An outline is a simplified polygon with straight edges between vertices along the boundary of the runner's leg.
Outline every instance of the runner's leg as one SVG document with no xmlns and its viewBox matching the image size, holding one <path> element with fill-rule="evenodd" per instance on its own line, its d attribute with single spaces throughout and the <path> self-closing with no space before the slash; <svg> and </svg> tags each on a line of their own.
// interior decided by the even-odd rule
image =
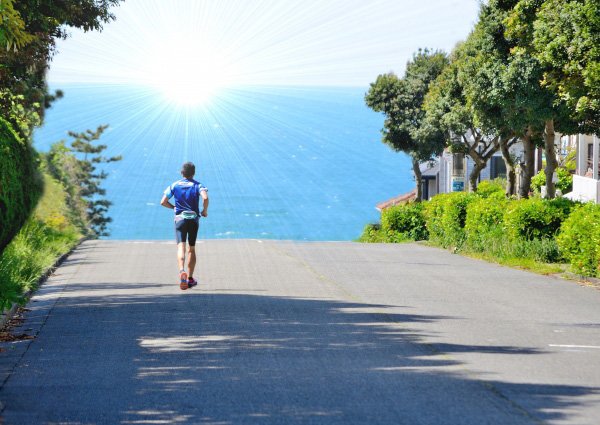
<svg viewBox="0 0 600 425">
<path fill-rule="evenodd" d="M 187 262 L 188 268 L 188 274 L 189 278 L 193 278 L 194 268 L 195 270 L 196 259 L 195 246 L 188 246 L 188 258 Z"/>
<path fill-rule="evenodd" d="M 180 271 L 185 269 L 184 265 L 185 261 L 185 247 L 186 243 L 184 242 L 179 242 L 177 248 L 177 257 L 179 269 Z"/>
<path fill-rule="evenodd" d="M 196 260 L 195 247 L 197 234 L 199 225 L 198 220 L 193 221 L 188 219 L 188 229 L 188 243 L 189 241 L 188 250 L 188 275 L 190 278 L 193 277 L 193 273 L 195 268 Z"/>
</svg>

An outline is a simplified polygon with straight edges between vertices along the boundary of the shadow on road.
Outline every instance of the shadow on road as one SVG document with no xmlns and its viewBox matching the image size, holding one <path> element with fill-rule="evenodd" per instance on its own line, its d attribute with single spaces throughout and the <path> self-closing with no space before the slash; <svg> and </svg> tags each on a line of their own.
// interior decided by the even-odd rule
<svg viewBox="0 0 600 425">
<path fill-rule="evenodd" d="M 119 290 L 132 289 L 132 284 L 93 285 L 116 291 L 114 296 L 66 296 L 56 305 L 39 337 L 35 339 L 10 379 L 0 392 L 0 398 L 7 407 L 4 419 L 18 423 L 24 418 L 34 423 L 69 421 L 75 423 L 191 423 L 248 424 L 256 423 L 457 424 L 517 424 L 534 423 L 532 416 L 542 421 L 568 420 L 563 410 L 585 403 L 584 397 L 598 393 L 598 389 L 563 385 L 556 386 L 477 380 L 443 353 L 492 353 L 510 356 L 543 354 L 535 349 L 451 344 L 428 344 L 408 330 L 413 322 L 448 320 L 453 318 L 405 314 L 381 315 L 368 305 L 320 299 L 304 299 L 228 293 L 203 293 L 198 288 L 161 297 L 118 295 Z M 520 399 L 534 400 L 525 407 L 514 401 Z"/>
</svg>

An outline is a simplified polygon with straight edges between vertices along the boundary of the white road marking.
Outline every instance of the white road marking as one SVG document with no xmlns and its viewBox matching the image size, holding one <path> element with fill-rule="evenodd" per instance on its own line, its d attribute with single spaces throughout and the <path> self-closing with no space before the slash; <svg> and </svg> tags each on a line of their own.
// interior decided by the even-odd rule
<svg viewBox="0 0 600 425">
<path fill-rule="evenodd" d="M 550 347 L 570 348 L 585 348 L 600 349 L 600 346 L 593 346 L 575 345 L 559 345 L 549 344 Z"/>
</svg>

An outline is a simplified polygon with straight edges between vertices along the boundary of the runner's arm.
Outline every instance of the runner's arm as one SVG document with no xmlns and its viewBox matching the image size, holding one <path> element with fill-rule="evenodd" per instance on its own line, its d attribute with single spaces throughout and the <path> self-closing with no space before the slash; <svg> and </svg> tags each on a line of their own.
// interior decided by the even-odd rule
<svg viewBox="0 0 600 425">
<path fill-rule="evenodd" d="M 207 211 L 209 204 L 209 199 L 206 190 L 202 190 L 200 193 L 202 197 L 203 202 L 202 200 L 203 209 L 201 213 L 201 214 L 203 217 L 207 217 Z"/>
<path fill-rule="evenodd" d="M 163 196 L 160 203 L 163 206 L 170 209 L 174 209 L 175 208 L 173 204 L 170 203 L 166 195 L 163 195 Z"/>
</svg>

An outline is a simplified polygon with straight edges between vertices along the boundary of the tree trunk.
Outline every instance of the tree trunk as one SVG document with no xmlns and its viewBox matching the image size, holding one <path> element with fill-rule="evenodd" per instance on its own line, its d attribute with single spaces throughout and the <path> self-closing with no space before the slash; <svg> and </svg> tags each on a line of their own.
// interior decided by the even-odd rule
<svg viewBox="0 0 600 425">
<path fill-rule="evenodd" d="M 413 170 L 415 178 L 416 188 L 416 195 L 415 202 L 421 202 L 422 200 L 422 174 L 420 169 L 420 165 L 419 161 L 415 158 L 413 156 L 412 160 Z"/>
<path fill-rule="evenodd" d="M 507 174 L 506 196 L 508 197 L 512 196 L 516 194 L 516 173 L 514 159 L 510 156 L 509 145 L 510 138 L 503 138 L 500 140 L 501 152 L 502 156 L 506 166 Z"/>
<path fill-rule="evenodd" d="M 546 165 L 545 169 L 546 181 L 546 195 L 551 199 L 555 198 L 556 194 L 555 184 L 553 181 L 554 174 L 558 166 L 558 162 L 556 157 L 555 142 L 554 120 L 552 119 L 547 121 L 546 120 L 544 134 L 546 158 Z"/>
<path fill-rule="evenodd" d="M 485 161 L 482 165 L 479 161 L 476 161 L 474 166 L 469 176 L 469 180 L 468 191 L 470 193 L 475 193 L 477 189 L 478 180 L 481 170 L 487 167 Z"/>
<path fill-rule="evenodd" d="M 519 198 L 528 198 L 531 187 L 531 180 L 533 176 L 534 164 L 535 145 L 532 140 L 532 134 L 529 129 L 522 137 L 524 160 L 523 158 L 521 180 L 519 190 Z"/>
</svg>

